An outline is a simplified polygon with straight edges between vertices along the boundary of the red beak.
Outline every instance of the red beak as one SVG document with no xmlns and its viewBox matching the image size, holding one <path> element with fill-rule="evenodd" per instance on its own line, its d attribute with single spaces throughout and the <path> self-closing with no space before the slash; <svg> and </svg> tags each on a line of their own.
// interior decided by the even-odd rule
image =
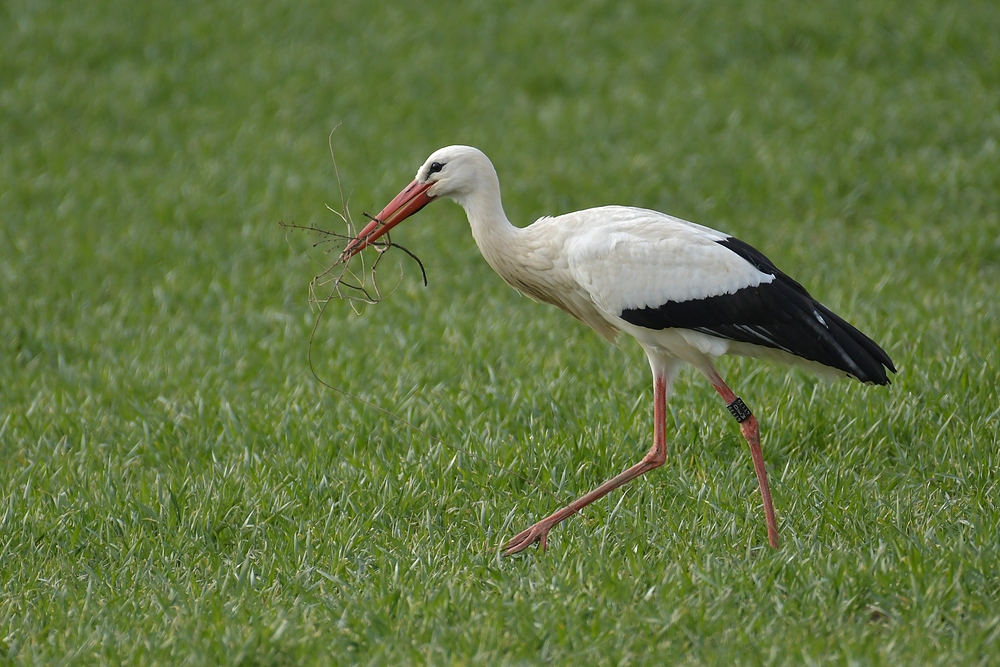
<svg viewBox="0 0 1000 667">
<path fill-rule="evenodd" d="M 420 183 L 415 179 L 405 188 L 367 225 L 360 232 L 347 246 L 340 256 L 340 261 L 346 261 L 365 248 L 405 219 L 416 213 L 434 199 L 426 193 L 432 183 Z"/>
</svg>

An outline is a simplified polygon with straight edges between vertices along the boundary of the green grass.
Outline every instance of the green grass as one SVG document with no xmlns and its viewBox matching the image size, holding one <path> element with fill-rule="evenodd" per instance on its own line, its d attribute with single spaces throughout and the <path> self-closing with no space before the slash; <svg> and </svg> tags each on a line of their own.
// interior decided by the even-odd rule
<svg viewBox="0 0 1000 667">
<path fill-rule="evenodd" d="M 517 11 L 485 3 L 9 1 L 0 6 L 0 454 L 0 656 L 13 664 L 100 663 L 217 664 L 996 664 L 1000 659 L 1000 416 L 997 381 L 1000 376 L 1000 13 L 991 2 L 536 3 Z M 516 222 L 609 202 L 653 207 L 727 231 L 759 247 L 818 297 L 883 343 L 901 369 L 890 389 L 835 383 L 755 362 L 723 361 L 722 372 L 759 415 L 785 545 L 769 551 L 749 455 L 732 421 L 706 382 L 687 372 L 677 384 L 667 465 L 555 529 L 547 552 L 500 560 L 497 548 L 512 534 L 639 459 L 652 431 L 648 368 L 637 345 L 613 348 L 563 314 L 515 295 L 480 260 L 459 207 L 436 203 L 395 234 L 428 268 L 429 289 L 407 260 L 397 292 L 359 316 L 334 303 L 318 328 L 314 351 L 320 378 L 410 419 L 433 439 L 321 386 L 308 371 L 308 280 L 329 260 L 308 236 L 279 229 L 278 220 L 338 229 L 339 196 L 326 136 L 340 122 L 333 145 L 354 216 L 384 205 L 432 150 L 452 142 L 478 145 L 495 160 L 508 214 Z"/>
</svg>

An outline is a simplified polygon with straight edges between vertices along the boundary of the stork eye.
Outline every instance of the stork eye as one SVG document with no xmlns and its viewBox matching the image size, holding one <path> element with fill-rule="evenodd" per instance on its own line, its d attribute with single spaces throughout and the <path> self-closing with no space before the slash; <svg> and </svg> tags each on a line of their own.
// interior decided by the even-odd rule
<svg viewBox="0 0 1000 667">
<path fill-rule="evenodd" d="M 442 171 L 444 164 L 439 162 L 435 162 L 430 165 L 428 172 L 428 175 L 434 173 Z"/>
</svg>

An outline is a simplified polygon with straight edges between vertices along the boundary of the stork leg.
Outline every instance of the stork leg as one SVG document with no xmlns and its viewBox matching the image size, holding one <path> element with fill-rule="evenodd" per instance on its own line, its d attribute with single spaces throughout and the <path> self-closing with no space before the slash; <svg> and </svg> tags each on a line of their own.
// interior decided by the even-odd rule
<svg viewBox="0 0 1000 667">
<path fill-rule="evenodd" d="M 584 507 L 637 477 L 664 464 L 666 458 L 665 439 L 666 400 L 671 378 L 672 368 L 666 367 L 658 372 L 654 371 L 654 444 L 641 461 L 595 489 L 510 539 L 503 547 L 503 555 L 508 556 L 519 552 L 536 542 L 540 542 L 542 551 L 546 549 L 548 532 L 555 526 Z"/>
<path fill-rule="evenodd" d="M 779 548 L 778 530 L 760 441 L 759 428 L 758 422 L 745 405 L 725 383 L 717 372 L 708 373 L 709 380 L 726 403 L 733 415 L 739 422 L 742 433 L 750 447 L 754 468 L 759 484 L 764 506 L 769 543 L 772 548 Z"/>
</svg>

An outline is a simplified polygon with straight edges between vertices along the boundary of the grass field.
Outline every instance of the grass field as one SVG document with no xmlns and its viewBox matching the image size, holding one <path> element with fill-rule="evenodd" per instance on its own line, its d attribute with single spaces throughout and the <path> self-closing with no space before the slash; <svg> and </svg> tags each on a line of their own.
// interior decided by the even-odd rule
<svg viewBox="0 0 1000 667">
<path fill-rule="evenodd" d="M 542 2 L 516 11 L 485 3 L 7 1 L 0 9 L 0 457 L 0 660 L 16 664 L 879 664 L 1000 664 L 1000 304 L 1000 13 L 993 2 Z M 685 372 L 670 405 L 667 465 L 553 530 L 548 552 L 501 560 L 498 547 L 514 533 L 633 463 L 647 450 L 652 430 L 649 368 L 632 341 L 614 348 L 558 311 L 517 296 L 480 259 L 458 206 L 437 203 L 394 233 L 427 267 L 429 288 L 404 256 L 395 293 L 357 316 L 345 303 L 332 303 L 316 332 L 314 356 L 320 378 L 411 421 L 433 438 L 322 386 L 309 371 L 309 280 L 329 259 L 311 236 L 279 228 L 279 220 L 340 230 L 338 186 L 326 139 L 339 123 L 332 144 L 354 217 L 387 203 L 433 149 L 456 142 L 480 146 L 498 166 L 509 217 L 517 223 L 607 202 L 652 207 L 724 230 L 758 247 L 823 301 L 884 344 L 901 370 L 889 389 L 823 382 L 801 372 L 740 360 L 721 361 L 722 372 L 760 417 L 784 545 L 769 550 L 750 458 L 737 429 L 706 381 Z"/>
</svg>

